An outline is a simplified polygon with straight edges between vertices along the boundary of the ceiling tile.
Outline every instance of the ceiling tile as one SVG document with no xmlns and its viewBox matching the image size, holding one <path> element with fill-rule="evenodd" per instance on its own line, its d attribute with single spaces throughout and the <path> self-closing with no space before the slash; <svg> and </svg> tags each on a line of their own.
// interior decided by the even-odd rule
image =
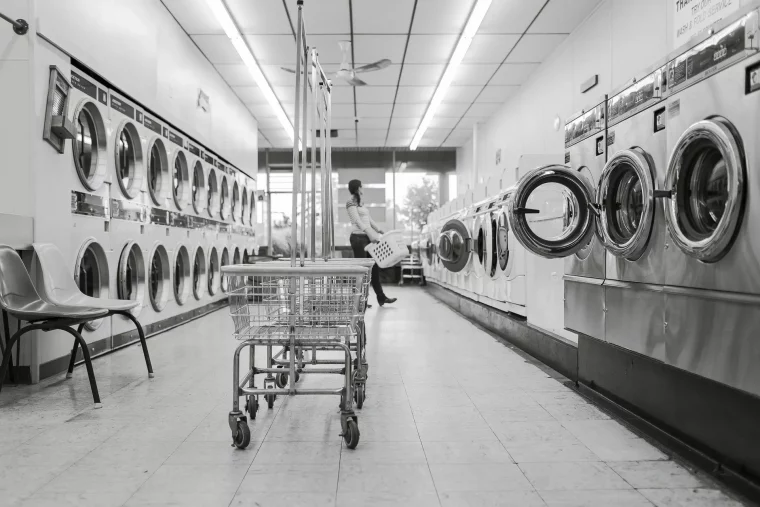
<svg viewBox="0 0 760 507">
<path fill-rule="evenodd" d="M 462 147 L 466 142 L 466 140 L 463 140 L 455 138 L 449 138 L 441 145 L 444 147 Z"/>
<path fill-rule="evenodd" d="M 358 129 L 358 139 L 382 139 L 384 140 L 388 132 L 388 129 Z"/>
<path fill-rule="evenodd" d="M 390 86 L 396 86 L 398 82 L 399 74 L 401 68 L 400 64 L 393 64 L 386 68 L 378 71 L 360 74 L 359 77 L 369 85 Z M 332 82 L 339 86 L 348 85 L 342 79 L 335 77 Z"/>
<path fill-rule="evenodd" d="M 242 61 L 229 39 L 224 35 L 195 35 L 191 37 L 209 61 L 213 64 L 231 64 L 242 63 Z"/>
<path fill-rule="evenodd" d="M 259 137 L 258 142 L 258 148 L 260 149 L 264 149 L 271 148 L 272 146 L 265 138 L 261 137 Z"/>
<path fill-rule="evenodd" d="M 259 129 L 263 129 L 274 130 L 281 129 L 280 121 L 276 118 L 262 118 L 258 120 L 258 125 Z"/>
<path fill-rule="evenodd" d="M 407 148 L 411 144 L 412 136 L 407 138 L 388 138 L 385 144 L 386 147 L 390 147 Z"/>
<path fill-rule="evenodd" d="M 425 112 L 429 104 L 425 103 L 423 104 L 396 104 L 393 112 L 394 118 L 397 117 L 404 118 L 402 117 L 411 118 L 420 118 Z"/>
<path fill-rule="evenodd" d="M 436 113 L 436 116 L 449 117 L 454 117 L 458 118 L 462 116 L 468 108 L 470 104 L 462 103 L 442 103 L 439 107 Z"/>
<path fill-rule="evenodd" d="M 485 85 L 499 66 L 498 64 L 461 64 L 456 70 L 456 72 L 452 81 L 452 85 Z"/>
<path fill-rule="evenodd" d="M 522 85 L 528 78 L 539 66 L 539 64 L 514 64 L 506 63 L 501 66 L 494 76 L 489 85 Z"/>
<path fill-rule="evenodd" d="M 419 124 L 421 120 L 421 116 L 411 117 L 399 117 L 394 114 L 394 115 L 390 122 L 390 128 L 393 130 L 405 128 L 412 128 L 416 129 Z M 398 107 L 398 104 L 395 106 Z"/>
<path fill-rule="evenodd" d="M 427 129 L 423 137 L 424 138 L 428 137 L 433 138 L 437 138 L 442 139 L 449 135 L 451 128 L 431 128 L 433 127 Z"/>
<path fill-rule="evenodd" d="M 404 50 L 406 42 L 406 35 L 355 35 L 354 40 L 354 48 L 355 64 L 357 67 L 361 64 L 372 63 L 382 59 L 390 59 L 392 63 L 400 64 L 403 58 Z M 407 54 L 407 62 L 409 61 Z"/>
<path fill-rule="evenodd" d="M 357 144 L 355 139 L 344 139 L 338 138 L 332 140 L 332 146 L 340 148 L 341 147 L 355 147 Z"/>
<path fill-rule="evenodd" d="M 318 0 L 304 2 L 303 17 L 304 15 L 306 34 L 323 34 L 350 33 L 350 23 L 348 3 L 347 0 Z M 294 27 L 297 29 L 297 2 L 287 1 L 288 7 Z M 275 0 L 263 0 L 265 1 L 282 4 L 283 2 Z M 306 38 L 308 43 L 309 36 Z"/>
<path fill-rule="evenodd" d="M 388 0 L 380 1 L 363 0 L 353 2 L 354 34 L 407 34 L 410 26 L 414 2 L 407 0 Z"/>
<path fill-rule="evenodd" d="M 357 103 L 393 103 L 396 91 L 396 87 L 392 86 L 365 86 L 356 88 Z"/>
<path fill-rule="evenodd" d="M 458 118 L 444 117 L 437 115 L 430 121 L 430 128 L 446 128 L 450 129 L 455 127 L 459 120 Z"/>
<path fill-rule="evenodd" d="M 393 103 L 377 104 L 358 103 L 357 106 L 358 115 L 360 118 L 383 117 L 389 117 L 393 107 Z"/>
<path fill-rule="evenodd" d="M 285 35 L 256 35 L 250 34 L 244 36 L 257 60 L 260 65 L 280 65 L 292 68 L 295 68 L 295 52 L 296 54 L 295 42 L 291 34 Z"/>
<path fill-rule="evenodd" d="M 257 119 L 265 118 L 269 117 L 273 118 L 277 116 L 274 111 L 268 104 L 263 104 L 249 103 L 245 105 Z"/>
<path fill-rule="evenodd" d="M 365 138 L 361 138 L 356 141 L 356 146 L 365 147 L 381 147 L 385 146 L 385 138 L 371 138 L 369 139 Z"/>
<path fill-rule="evenodd" d="M 331 113 L 333 117 L 353 118 L 355 116 L 354 111 L 354 104 L 332 104 L 331 109 Z"/>
<path fill-rule="evenodd" d="M 474 38 L 463 60 L 463 63 L 501 63 L 518 41 L 520 36 L 516 34 L 477 34 Z"/>
<path fill-rule="evenodd" d="M 531 26 L 528 33 L 564 33 L 569 34 L 587 17 L 600 2 L 602 0 L 551 0 L 543 10 L 535 21 Z"/>
<path fill-rule="evenodd" d="M 294 106 L 295 102 L 295 86 L 273 86 L 272 88 L 276 96 L 282 104 L 288 104 Z"/>
<path fill-rule="evenodd" d="M 163 0 L 164 5 L 179 23 L 186 32 L 191 35 L 200 34 L 225 34 L 205 0 Z"/>
<path fill-rule="evenodd" d="M 331 95 L 331 100 L 332 104 L 353 104 L 354 98 L 353 87 L 343 86 L 337 86 L 332 88 Z"/>
<path fill-rule="evenodd" d="M 491 103 L 474 103 L 469 107 L 468 114 L 473 116 L 490 117 L 499 107 L 499 105 L 495 105 Z"/>
<path fill-rule="evenodd" d="M 261 65 L 261 69 L 271 86 L 295 86 L 295 73 L 286 72 L 280 65 Z"/>
<path fill-rule="evenodd" d="M 479 33 L 520 34 L 525 31 L 541 9 L 545 2 L 534 0 L 530 1 L 518 0 L 494 0 L 489 9 L 479 29 Z"/>
<path fill-rule="evenodd" d="M 410 138 L 416 133 L 416 128 L 409 128 L 403 129 L 389 129 L 388 134 L 388 138 Z"/>
<path fill-rule="evenodd" d="M 338 129 L 353 129 L 355 123 L 354 118 L 350 117 L 331 117 L 331 128 Z"/>
<path fill-rule="evenodd" d="M 428 102 L 432 97 L 435 90 L 435 86 L 400 86 L 398 89 L 398 93 L 396 97 L 396 103 L 421 103 Z"/>
<path fill-rule="evenodd" d="M 437 33 L 460 34 L 463 29 L 475 0 L 418 0 L 414 21 L 412 28 L 412 33 L 417 34 L 433 34 Z"/>
<path fill-rule="evenodd" d="M 240 87 L 232 87 L 233 90 L 241 100 L 245 104 L 253 103 L 258 104 L 268 104 L 266 98 L 258 86 L 244 86 Z"/>
<path fill-rule="evenodd" d="M 293 34 L 282 2 L 278 2 L 270 0 L 225 0 L 230 12 L 242 33 L 263 34 Z"/>
<path fill-rule="evenodd" d="M 506 62 L 513 63 L 542 62 L 567 38 L 567 34 L 525 34 L 508 58 Z"/>
<path fill-rule="evenodd" d="M 218 64 L 214 66 L 220 74 L 230 86 L 254 86 L 255 82 L 253 78 L 245 65 L 241 63 L 237 64 Z"/>
<path fill-rule="evenodd" d="M 458 38 L 458 35 L 444 34 L 436 35 L 411 35 L 409 38 L 409 43 L 404 64 L 424 64 L 439 63 L 444 64 L 448 62 L 450 58 Z"/>
<path fill-rule="evenodd" d="M 515 94 L 519 90 L 519 86 L 501 86 L 489 84 L 481 92 L 477 100 L 485 102 L 493 102 L 502 103 Z"/>
<path fill-rule="evenodd" d="M 389 124 L 389 120 L 387 116 L 386 117 L 376 118 L 360 118 L 358 125 L 362 128 L 379 128 L 386 129 Z"/>
<path fill-rule="evenodd" d="M 443 139 L 435 138 L 427 138 L 426 136 L 420 141 L 419 146 L 422 147 L 436 147 L 434 148 L 440 147 L 443 141 Z"/>
<path fill-rule="evenodd" d="M 449 103 L 454 103 L 458 102 L 463 103 L 470 103 L 473 101 L 483 88 L 483 86 L 451 86 L 447 91 L 443 101 Z"/>
<path fill-rule="evenodd" d="M 356 130 L 353 128 L 350 128 L 346 129 L 338 129 L 338 139 L 356 139 Z"/>
<path fill-rule="evenodd" d="M 271 128 L 273 129 L 260 128 L 261 133 L 268 139 L 271 141 L 282 138 L 286 138 L 289 139 L 288 134 L 281 128 Z"/>
<path fill-rule="evenodd" d="M 411 86 L 431 86 L 437 86 L 445 67 L 445 64 L 404 64 L 400 85 Z"/>
<path fill-rule="evenodd" d="M 306 40 L 310 47 L 317 49 L 319 62 L 324 66 L 330 64 L 340 65 L 343 60 L 343 55 L 339 43 L 341 41 L 350 41 L 350 33 L 338 33 L 336 34 L 323 34 L 309 35 Z M 350 46 L 349 44 L 348 60 L 350 63 Z M 292 61 L 295 61 L 295 56 L 292 56 Z"/>
</svg>

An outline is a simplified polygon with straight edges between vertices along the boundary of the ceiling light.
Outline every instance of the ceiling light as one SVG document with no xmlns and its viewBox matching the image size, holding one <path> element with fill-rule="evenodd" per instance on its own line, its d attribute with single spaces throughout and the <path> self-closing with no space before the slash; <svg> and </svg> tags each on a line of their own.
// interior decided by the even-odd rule
<svg viewBox="0 0 760 507">
<path fill-rule="evenodd" d="M 207 4 L 222 27 L 225 33 L 232 43 L 257 85 L 261 90 L 270 106 L 274 111 L 277 118 L 292 141 L 294 137 L 293 127 L 282 106 L 262 72 L 254 56 L 238 29 L 234 21 L 222 0 L 206 0 Z"/>
<path fill-rule="evenodd" d="M 413 138 L 410 148 L 412 150 L 416 150 L 423 136 L 445 96 L 452 81 L 457 68 L 463 59 L 481 23 L 491 4 L 492 0 L 478 0 L 471 12 L 464 29 L 458 41 L 454 52 L 436 89 L 426 112 Z"/>
</svg>

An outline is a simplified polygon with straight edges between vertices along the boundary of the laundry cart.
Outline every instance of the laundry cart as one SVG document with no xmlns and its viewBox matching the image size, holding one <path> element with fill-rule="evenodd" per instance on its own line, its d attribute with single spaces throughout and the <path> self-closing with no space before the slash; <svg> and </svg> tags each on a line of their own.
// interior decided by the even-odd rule
<svg viewBox="0 0 760 507">
<path fill-rule="evenodd" d="M 369 270 L 366 266 L 331 263 L 290 266 L 278 262 L 259 265 L 242 265 L 224 266 L 223 273 L 229 279 L 229 306 L 234 326 L 234 337 L 241 341 L 234 353 L 233 370 L 233 408 L 229 415 L 229 422 L 235 446 L 242 449 L 250 444 L 250 431 L 246 417 L 240 409 L 240 396 L 246 396 L 246 408 L 249 414 L 255 414 L 261 397 L 272 407 L 277 395 L 340 395 L 341 425 L 347 447 L 354 449 L 360 440 L 356 416 L 353 410 L 353 385 L 354 373 L 351 343 L 357 341 L 357 328 L 364 310 L 363 285 Z M 319 389 L 296 388 L 297 354 L 290 354 L 287 369 L 289 384 L 284 387 L 276 387 L 270 384 L 257 389 L 255 379 L 256 374 L 282 374 L 281 368 L 256 368 L 255 363 L 256 347 L 287 346 L 292 351 L 311 349 L 339 351 L 343 353 L 344 361 L 340 368 L 321 368 L 308 371 L 314 373 L 343 375 L 344 381 L 341 388 Z M 240 377 L 240 355 L 247 347 L 249 355 L 249 369 L 244 377 Z"/>
</svg>

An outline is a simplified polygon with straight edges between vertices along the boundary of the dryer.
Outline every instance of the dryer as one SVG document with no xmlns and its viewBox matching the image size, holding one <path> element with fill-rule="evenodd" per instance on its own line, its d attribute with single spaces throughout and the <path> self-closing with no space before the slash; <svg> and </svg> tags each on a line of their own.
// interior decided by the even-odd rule
<svg viewBox="0 0 760 507">
<path fill-rule="evenodd" d="M 760 125 L 757 114 L 760 109 L 760 62 L 758 25 L 760 16 L 757 1 L 751 6 L 717 24 L 691 47 L 678 51 L 668 64 L 668 118 L 667 139 L 669 158 L 664 180 L 671 197 L 666 203 L 665 216 L 668 234 L 665 262 L 666 303 L 665 310 L 665 359 L 669 364 L 760 396 L 760 375 L 755 365 L 760 349 L 754 330 L 760 322 L 760 240 L 751 221 L 760 218 L 760 200 L 756 191 L 760 186 Z"/>
<path fill-rule="evenodd" d="M 492 278 L 492 273 L 495 274 L 495 258 L 493 254 L 492 243 L 495 238 L 492 231 L 492 217 L 496 209 L 497 204 L 496 199 L 487 199 L 475 208 L 474 217 L 473 240 L 473 268 L 472 272 L 475 276 L 477 281 L 473 291 L 479 300 L 483 298 L 494 299 L 496 285 Z"/>
</svg>

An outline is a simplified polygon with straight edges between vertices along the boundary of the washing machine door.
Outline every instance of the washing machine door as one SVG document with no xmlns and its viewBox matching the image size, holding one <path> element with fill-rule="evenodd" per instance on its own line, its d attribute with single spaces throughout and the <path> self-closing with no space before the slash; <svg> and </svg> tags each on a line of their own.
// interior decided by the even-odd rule
<svg viewBox="0 0 760 507">
<path fill-rule="evenodd" d="M 490 225 L 489 214 L 487 213 L 478 216 L 475 220 L 475 224 L 473 232 L 473 251 L 475 259 L 473 273 L 476 277 L 480 278 L 487 273 L 487 269 L 489 256 L 488 241 Z"/>
<path fill-rule="evenodd" d="M 594 235 L 596 227 L 596 215 L 593 191 L 589 182 L 582 174 L 562 165 L 551 165 L 539 168 L 525 175 L 518 183 L 508 206 L 509 222 L 516 237 L 525 248 L 535 254 L 548 258 L 559 258 L 571 255 L 588 245 Z"/>
<path fill-rule="evenodd" d="M 614 255 L 633 261 L 638 260 L 647 248 L 654 220 L 655 210 L 655 190 L 653 162 L 647 153 L 639 148 L 617 151 L 607 163 L 601 175 L 595 202 L 600 203 L 598 230 L 603 246 Z"/>
<path fill-rule="evenodd" d="M 499 213 L 495 212 L 488 213 L 488 256 L 486 269 L 486 273 L 491 279 L 495 279 L 500 275 L 498 253 L 498 219 Z"/>
<path fill-rule="evenodd" d="M 466 267 L 470 259 L 472 248 L 472 239 L 468 230 L 464 223 L 458 219 L 450 219 L 443 227 L 439 235 L 437 244 L 438 258 L 445 268 L 452 272 L 460 272 Z"/>
<path fill-rule="evenodd" d="M 666 220 L 669 233 L 675 244 L 686 254 L 706 263 L 718 261 L 727 253 L 739 229 L 744 206 L 746 187 L 746 169 L 741 140 L 732 125 L 725 119 L 715 118 L 698 122 L 690 126 L 680 137 L 671 155 L 666 178 L 666 188 L 670 189 L 671 198 L 666 209 Z"/>
<path fill-rule="evenodd" d="M 495 225 L 496 229 L 494 237 L 495 247 L 495 260 L 498 265 L 498 270 L 508 275 L 509 271 L 510 250 L 509 249 L 509 223 L 506 208 L 495 215 Z"/>
</svg>

